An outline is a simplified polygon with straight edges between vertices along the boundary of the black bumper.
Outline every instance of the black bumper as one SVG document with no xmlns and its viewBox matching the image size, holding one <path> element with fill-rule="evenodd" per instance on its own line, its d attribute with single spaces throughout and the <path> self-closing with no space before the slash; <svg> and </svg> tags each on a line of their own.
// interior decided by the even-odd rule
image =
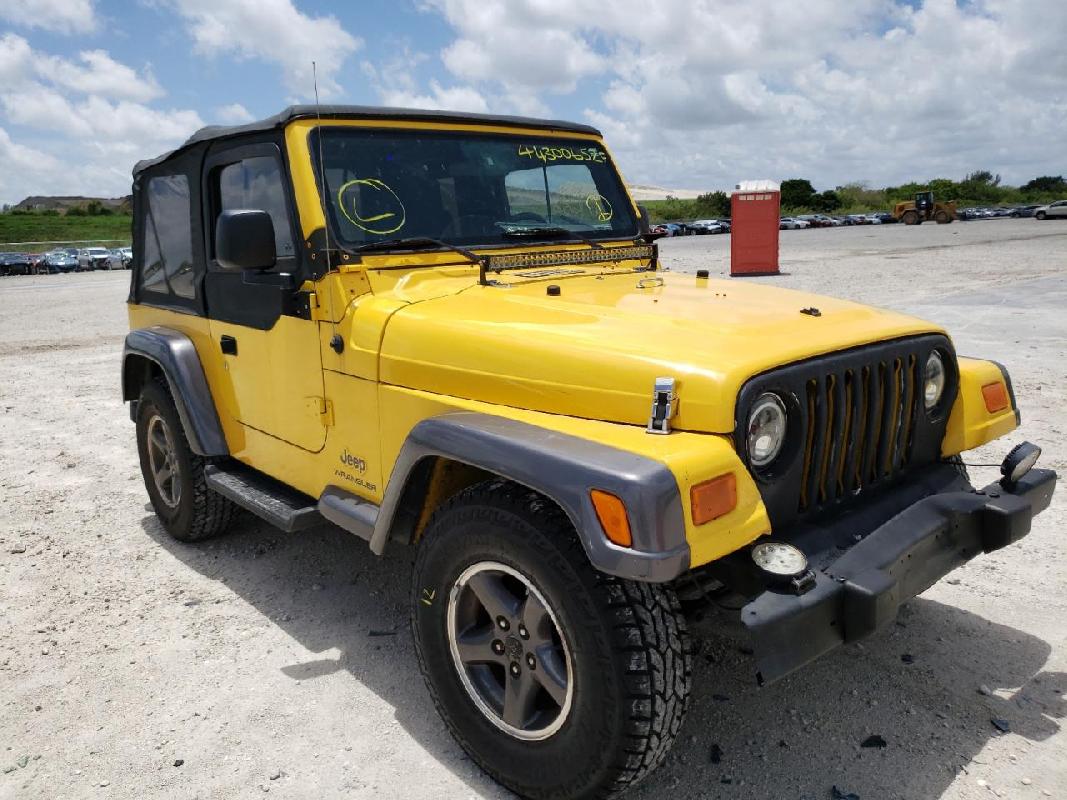
<svg viewBox="0 0 1067 800">
<path fill-rule="evenodd" d="M 1056 484 L 1055 471 L 1034 468 L 1009 492 L 996 482 L 981 490 L 961 491 L 962 479 L 951 488 L 916 499 L 890 518 L 864 531 L 861 518 L 848 534 L 849 547 L 842 544 L 842 524 L 831 525 L 822 533 L 810 530 L 795 538 L 814 568 L 815 586 L 802 594 L 767 589 L 742 608 L 742 619 L 752 638 L 760 684 L 775 681 L 838 646 L 861 639 L 896 617 L 899 606 L 978 554 L 991 552 L 1021 539 L 1030 531 L 1032 517 L 1048 507 Z M 910 486 L 896 493 L 907 501 L 920 489 Z"/>
</svg>

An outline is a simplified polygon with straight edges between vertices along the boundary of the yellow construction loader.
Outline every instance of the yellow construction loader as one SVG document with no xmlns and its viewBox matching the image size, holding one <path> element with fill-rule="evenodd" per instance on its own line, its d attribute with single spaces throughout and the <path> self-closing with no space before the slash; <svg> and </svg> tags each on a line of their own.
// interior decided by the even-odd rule
<svg viewBox="0 0 1067 800">
<path fill-rule="evenodd" d="M 939 224 L 950 224 L 956 217 L 956 201 L 942 202 L 935 202 L 933 192 L 928 191 L 915 194 L 915 201 L 907 201 L 896 204 L 893 211 L 893 216 L 897 221 L 909 225 L 917 225 L 923 222 L 932 220 Z"/>
</svg>

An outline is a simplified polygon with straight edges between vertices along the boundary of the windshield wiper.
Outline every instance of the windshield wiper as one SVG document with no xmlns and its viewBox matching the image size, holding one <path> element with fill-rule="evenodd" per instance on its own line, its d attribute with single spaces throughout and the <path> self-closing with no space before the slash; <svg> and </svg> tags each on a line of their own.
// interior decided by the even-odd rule
<svg viewBox="0 0 1067 800">
<path fill-rule="evenodd" d="M 468 249 L 453 245 L 433 237 L 416 237 L 396 238 L 366 243 L 353 249 L 352 252 L 359 253 L 398 249 L 421 250 L 432 248 L 449 250 L 458 254 L 469 260 L 473 264 L 481 264 L 483 259 Z"/>
<path fill-rule="evenodd" d="M 571 237 L 585 242 L 597 249 L 604 249 L 604 245 L 584 235 L 560 226 L 536 226 L 510 229 L 503 231 L 502 236 L 509 238 L 534 238 L 543 237 L 554 238 Z"/>
</svg>

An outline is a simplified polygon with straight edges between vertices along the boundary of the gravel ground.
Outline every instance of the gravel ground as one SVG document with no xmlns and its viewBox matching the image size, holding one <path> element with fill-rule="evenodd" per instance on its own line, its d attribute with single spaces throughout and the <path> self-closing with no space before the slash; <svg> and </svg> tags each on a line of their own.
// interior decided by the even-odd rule
<svg viewBox="0 0 1067 800">
<path fill-rule="evenodd" d="M 291 538 L 249 520 L 229 537 L 194 547 L 169 541 L 146 506 L 129 420 L 117 390 L 127 273 L 95 273 L 0 280 L 0 798 L 294 797 L 506 797 L 467 759 L 439 722 L 419 677 L 406 624 L 406 593 L 412 553 L 403 549 L 377 560 L 362 542 L 326 525 Z M 868 800 L 891 798 L 1067 797 L 1067 740 L 1060 727 L 1067 710 L 1067 550 L 1062 541 L 1067 504 L 1063 489 L 1024 542 L 973 562 L 905 607 L 899 623 L 764 690 L 754 688 L 750 661 L 712 619 L 693 626 L 697 644 L 692 711 L 669 761 L 631 797 L 829 798 L 834 786 Z M 832 294 L 912 312 L 947 325 L 961 353 L 986 355 L 1009 365 L 1024 415 L 1019 435 L 1045 447 L 1044 464 L 1065 469 L 1067 225 L 1020 220 L 906 228 L 899 226 L 782 232 L 783 276 L 756 280 Z M 664 262 L 675 270 L 725 269 L 730 237 L 694 237 L 662 242 Z M 970 454 L 975 463 L 997 463 L 1007 445 L 995 445 Z M 986 483 L 996 471 L 975 467 L 971 476 Z M 1000 733 L 990 720 L 1005 720 L 1011 732 Z M 876 734 L 885 747 L 860 746 Z"/>
</svg>

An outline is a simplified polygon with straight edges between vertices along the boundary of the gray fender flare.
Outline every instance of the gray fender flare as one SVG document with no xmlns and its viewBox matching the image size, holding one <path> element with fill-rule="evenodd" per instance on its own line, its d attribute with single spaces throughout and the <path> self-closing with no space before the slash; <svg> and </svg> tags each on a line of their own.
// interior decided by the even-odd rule
<svg viewBox="0 0 1067 800">
<path fill-rule="evenodd" d="M 156 364 L 166 378 L 189 444 L 194 453 L 203 456 L 223 456 L 229 453 L 228 447 L 199 356 L 191 339 L 181 332 L 163 326 L 132 330 L 126 337 L 123 355 L 122 377 L 123 400 L 136 404 L 144 375 L 140 371 L 144 359 Z M 135 416 L 135 408 L 131 407 L 131 416 Z"/>
<path fill-rule="evenodd" d="M 474 412 L 458 412 L 423 420 L 412 429 L 396 461 L 370 539 L 371 550 L 381 555 L 390 538 L 410 539 L 416 519 L 410 508 L 401 508 L 406 486 L 417 466 L 428 458 L 443 457 L 473 466 L 533 489 L 557 503 L 570 519 L 593 566 L 604 573 L 656 583 L 671 580 L 689 568 L 690 556 L 679 489 L 673 474 L 663 463 L 603 444 L 521 422 Z M 633 540 L 633 548 L 618 547 L 604 536 L 588 492 L 596 487 L 622 499 L 628 511 Z"/>
</svg>

